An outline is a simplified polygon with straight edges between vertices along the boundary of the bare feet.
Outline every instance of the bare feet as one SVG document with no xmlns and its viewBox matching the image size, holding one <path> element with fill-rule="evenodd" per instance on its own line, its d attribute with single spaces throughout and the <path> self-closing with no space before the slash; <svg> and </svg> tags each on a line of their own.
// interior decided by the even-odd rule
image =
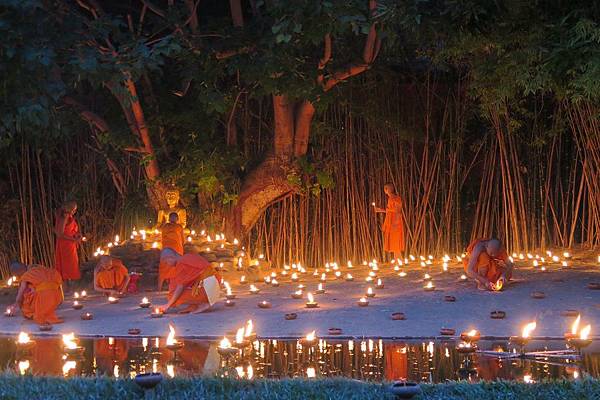
<svg viewBox="0 0 600 400">
<path fill-rule="evenodd" d="M 190 305 L 186 308 L 180 311 L 179 310 L 179 314 L 187 314 L 196 311 L 199 307 L 198 305 L 192 304 L 194 305 Z"/>
<path fill-rule="evenodd" d="M 204 304 L 197 307 L 199 308 L 194 312 L 197 313 L 201 313 L 207 311 L 210 307 L 210 305 L 208 304 Z"/>
</svg>

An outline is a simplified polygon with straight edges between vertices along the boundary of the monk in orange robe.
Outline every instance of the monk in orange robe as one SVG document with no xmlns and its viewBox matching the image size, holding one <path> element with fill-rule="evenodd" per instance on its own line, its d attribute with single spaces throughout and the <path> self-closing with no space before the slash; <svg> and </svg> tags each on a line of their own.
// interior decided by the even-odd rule
<svg viewBox="0 0 600 400">
<path fill-rule="evenodd" d="M 27 266 L 21 263 L 14 262 L 10 264 L 11 274 L 20 278 L 21 282 L 15 302 L 10 308 L 13 310 L 20 307 L 22 313 L 25 318 L 32 319 L 39 324 L 52 324 L 61 323 L 64 321 L 57 317 L 55 313 L 56 308 L 61 304 L 64 298 L 62 290 L 62 280 L 60 275 L 56 269 L 46 267 L 39 265 L 33 265 Z"/>
<path fill-rule="evenodd" d="M 384 187 L 384 193 L 388 196 L 388 200 L 386 209 L 379 208 L 375 208 L 375 213 L 385 213 L 385 220 L 382 228 L 384 237 L 384 251 L 393 253 L 396 259 L 400 259 L 405 248 L 404 231 L 403 220 L 402 201 L 399 195 L 396 194 L 393 184 L 386 184 Z"/>
<path fill-rule="evenodd" d="M 104 255 L 101 257 L 94 271 L 94 289 L 99 292 L 108 295 L 124 294 L 130 281 L 130 276 L 127 269 L 119 259 Z"/>
<path fill-rule="evenodd" d="M 221 281 L 220 276 L 205 258 L 197 254 L 186 254 L 177 258 L 175 276 L 171 279 L 169 284 L 168 303 L 160 307 L 161 312 L 166 312 L 172 307 L 176 307 L 180 305 L 187 305 L 188 307 L 179 313 L 200 312 L 205 311 L 218 300 Z"/>
<path fill-rule="evenodd" d="M 489 290 L 496 291 L 501 289 L 512 277 L 513 264 L 510 260 L 507 253 L 498 239 L 480 239 L 474 240 L 466 249 L 467 256 L 463 258 L 463 263 L 466 274 L 473 279 L 475 279 L 480 290 Z"/>
<path fill-rule="evenodd" d="M 82 240 L 82 235 L 80 234 L 78 224 L 74 217 L 77 210 L 77 202 L 70 201 L 63 204 L 56 216 L 55 227 L 54 231 L 57 237 L 55 251 L 55 267 L 59 272 L 68 289 L 69 280 L 79 280 L 81 276 L 79 266 L 79 262 L 77 249 Z"/>
<path fill-rule="evenodd" d="M 183 255 L 184 251 L 184 234 L 182 225 L 178 224 L 179 217 L 176 212 L 169 213 L 169 222 L 162 225 L 161 227 L 162 249 L 168 248 L 172 249 L 180 255 Z"/>
<path fill-rule="evenodd" d="M 181 256 L 181 254 L 179 254 L 171 248 L 166 248 L 161 251 L 159 264 L 158 285 L 158 292 L 162 291 L 162 288 L 165 281 L 171 281 L 174 277 L 176 273 L 176 266 L 177 262 Z"/>
</svg>

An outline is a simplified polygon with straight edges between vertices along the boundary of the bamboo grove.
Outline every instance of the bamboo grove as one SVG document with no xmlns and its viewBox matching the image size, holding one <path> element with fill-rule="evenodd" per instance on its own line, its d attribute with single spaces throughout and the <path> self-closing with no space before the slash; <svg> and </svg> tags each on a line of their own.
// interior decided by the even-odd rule
<svg viewBox="0 0 600 400">
<path fill-rule="evenodd" d="M 308 265 L 382 258 L 381 221 L 371 205 L 384 206 L 383 184 L 392 182 L 403 199 L 408 249 L 412 254 L 459 253 L 472 238 L 497 235 L 512 253 L 554 247 L 594 249 L 600 242 L 600 46 L 599 8 L 582 1 L 566 5 L 537 2 L 405 1 L 295 2 L 297 13 L 281 2 L 230 1 L 230 5 L 184 1 L 133 4 L 82 1 L 75 3 L 8 2 L 0 18 L 23 18 L 11 24 L 0 52 L 3 75 L 0 135 L 0 234 L 0 266 L 4 275 L 9 259 L 51 264 L 53 259 L 53 218 L 56 208 L 67 198 L 78 200 L 81 226 L 90 240 L 82 247 L 86 256 L 113 235 L 152 224 L 155 213 L 149 187 L 158 183 L 147 171 L 160 164 L 161 177 L 180 187 L 192 227 L 219 232 L 227 228 L 227 219 L 254 168 L 269 165 L 268 156 L 280 141 L 281 99 L 307 107 L 302 141 L 309 140 L 308 148 L 277 166 L 278 174 L 286 175 L 277 195 L 243 239 L 253 255 L 263 253 L 276 264 L 299 262 Z M 61 69 L 66 86 L 50 100 L 35 92 Z M 110 44 L 122 42 L 115 59 L 103 53 L 92 57 L 98 37 Z M 65 28 L 93 30 L 84 40 L 54 29 L 48 20 L 63 23 Z M 155 153 L 140 152 L 139 123 L 132 120 L 130 106 L 143 120 L 143 144 Z M 60 57 L 71 45 L 79 49 L 78 59 Z M 354 60 L 363 51 L 363 61 L 344 72 L 343 63 Z M 335 81 L 335 85 L 322 90 L 314 81 Z M 28 40 L 35 51 L 10 44 Z M 160 36 L 146 34 L 146 28 L 159 28 Z M 51 41 L 34 48 L 40 35 Z M 21 24 L 29 18 L 39 18 L 38 24 Z M 134 97 L 123 93 L 123 89 L 136 89 Z M 265 71 L 257 71 L 258 59 Z M 287 107 L 292 116 L 299 110 Z"/>
</svg>

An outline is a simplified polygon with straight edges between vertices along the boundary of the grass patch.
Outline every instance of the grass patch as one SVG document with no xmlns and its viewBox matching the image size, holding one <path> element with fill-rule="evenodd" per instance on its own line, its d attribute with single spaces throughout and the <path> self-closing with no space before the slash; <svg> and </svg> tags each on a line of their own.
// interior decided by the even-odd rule
<svg viewBox="0 0 600 400">
<path fill-rule="evenodd" d="M 243 380 L 212 378 L 179 378 L 166 380 L 156 388 L 156 399 L 232 399 L 251 400 L 316 399 L 320 400 L 355 399 L 395 399 L 388 391 L 385 384 L 361 382 L 347 379 L 319 379 L 310 381 L 299 379 L 271 380 Z M 4 374 L 0 376 L 0 400 L 29 398 L 50 400 L 89 399 L 144 399 L 144 393 L 133 381 L 103 377 L 93 378 L 76 378 L 64 379 L 53 377 L 22 377 Z M 476 400 L 491 399 L 536 399 L 560 400 L 565 399 L 600 399 L 600 380 L 586 379 L 579 381 L 558 381 L 529 384 L 510 382 L 489 382 L 473 384 L 463 383 L 451 383 L 432 385 L 423 385 L 423 394 L 415 399 L 471 399 Z"/>
</svg>

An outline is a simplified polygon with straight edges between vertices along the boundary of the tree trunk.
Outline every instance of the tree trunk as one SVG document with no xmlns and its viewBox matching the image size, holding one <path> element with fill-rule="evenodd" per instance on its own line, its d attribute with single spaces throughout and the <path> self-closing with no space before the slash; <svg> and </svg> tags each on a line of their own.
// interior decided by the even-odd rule
<svg viewBox="0 0 600 400">
<path fill-rule="evenodd" d="M 295 159 L 303 156 L 307 153 L 310 126 L 315 110 L 313 104 L 307 100 L 295 104 L 287 95 L 273 95 L 274 122 L 275 130 L 272 150 L 258 166 L 250 172 L 244 180 L 237 202 L 231 209 L 226 219 L 226 231 L 229 237 L 242 237 L 247 234 L 267 208 L 274 203 L 295 192 L 299 188 L 287 178 L 295 169 Z"/>
</svg>

